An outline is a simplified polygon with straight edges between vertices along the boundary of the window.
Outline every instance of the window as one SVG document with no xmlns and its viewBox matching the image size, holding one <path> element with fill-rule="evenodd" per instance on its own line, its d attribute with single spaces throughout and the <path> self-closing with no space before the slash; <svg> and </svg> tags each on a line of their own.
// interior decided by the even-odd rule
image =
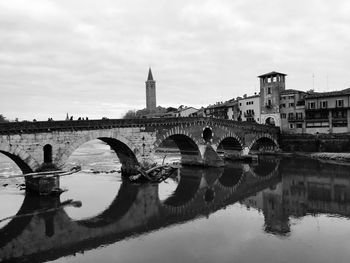
<svg viewBox="0 0 350 263">
<path fill-rule="evenodd" d="M 326 101 L 321 101 L 320 104 L 320 108 L 327 108 L 328 104 L 328 102 Z"/>
<path fill-rule="evenodd" d="M 289 107 L 294 107 L 294 103 L 289 103 Z"/>
<path fill-rule="evenodd" d="M 308 109 L 315 109 L 315 102 L 308 102 Z"/>
<path fill-rule="evenodd" d="M 338 99 L 340 100 L 336 100 L 336 107 L 344 107 L 344 100 L 342 99 Z"/>
<path fill-rule="evenodd" d="M 239 106 L 242 106 L 242 103 L 239 103 Z"/>
<path fill-rule="evenodd" d="M 302 128 L 302 123 L 297 123 L 296 126 L 296 128 Z"/>
<path fill-rule="evenodd" d="M 300 120 L 303 119 L 303 114 L 301 111 L 300 113 L 296 113 L 296 118 Z"/>
<path fill-rule="evenodd" d="M 281 113 L 281 118 L 284 119 L 286 118 L 286 114 L 285 113 Z"/>
<path fill-rule="evenodd" d="M 289 126 L 290 129 L 294 129 L 294 124 L 292 123 L 290 123 Z"/>
<path fill-rule="evenodd" d="M 294 117 L 294 113 L 288 113 L 288 119 L 293 119 Z"/>
<path fill-rule="evenodd" d="M 285 105 L 284 103 L 280 105 L 281 108 L 285 108 L 286 107 L 286 103 Z"/>
<path fill-rule="evenodd" d="M 271 94 L 271 87 L 268 87 L 267 90 L 267 94 Z"/>
</svg>

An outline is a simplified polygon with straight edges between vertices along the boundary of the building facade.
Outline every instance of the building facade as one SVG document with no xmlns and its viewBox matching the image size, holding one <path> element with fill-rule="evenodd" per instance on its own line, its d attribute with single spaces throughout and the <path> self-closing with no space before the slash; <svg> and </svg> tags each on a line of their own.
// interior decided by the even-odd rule
<svg viewBox="0 0 350 263">
<path fill-rule="evenodd" d="M 260 80 L 260 95 L 261 115 L 261 119 L 260 123 L 270 125 L 281 126 L 280 109 L 280 98 L 281 92 L 285 90 L 285 78 L 286 74 L 273 71 L 269 73 L 258 76 Z"/>
<path fill-rule="evenodd" d="M 307 94 L 306 92 L 290 89 L 288 89 L 281 92 L 280 101 L 281 131 L 289 133 L 306 133 L 305 116 L 305 97 Z"/>
<path fill-rule="evenodd" d="M 151 68 L 149 68 L 148 77 L 146 83 L 145 81 L 146 87 L 146 109 L 150 112 L 154 112 L 156 109 L 156 82 L 154 81 L 152 73 Z"/>
<path fill-rule="evenodd" d="M 314 93 L 308 94 L 305 98 L 305 111 L 306 117 L 305 121 L 306 127 L 306 133 L 314 134 L 317 133 L 343 133 L 350 132 L 350 88 L 345 90 L 330 92 L 318 93 Z"/>
<path fill-rule="evenodd" d="M 239 120 L 239 110 L 238 101 L 233 99 L 223 103 L 217 103 L 213 105 L 211 105 L 204 109 L 204 115 L 207 117 L 218 118 L 222 119 L 235 120 L 235 121 Z"/>
<path fill-rule="evenodd" d="M 261 118 L 260 117 L 261 112 L 260 114 L 261 109 L 260 104 L 260 96 L 256 94 L 252 96 L 243 96 L 243 98 L 238 98 L 238 103 L 240 115 L 240 119 L 243 121 L 253 122 L 260 123 Z"/>
<path fill-rule="evenodd" d="M 179 108 L 175 116 L 178 117 L 186 117 L 195 116 L 194 114 L 198 112 L 198 109 L 197 109 L 193 107 L 185 107 L 183 108 Z"/>
</svg>

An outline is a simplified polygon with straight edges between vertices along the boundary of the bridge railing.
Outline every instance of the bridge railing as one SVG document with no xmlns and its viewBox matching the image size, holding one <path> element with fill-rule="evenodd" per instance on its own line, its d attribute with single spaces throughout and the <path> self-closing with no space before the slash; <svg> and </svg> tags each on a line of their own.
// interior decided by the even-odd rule
<svg viewBox="0 0 350 263">
<path fill-rule="evenodd" d="M 101 129 L 123 127 L 157 126 L 166 125 L 172 125 L 194 123 L 199 125 L 204 124 L 222 125 L 223 126 L 247 128 L 278 133 L 279 129 L 276 127 L 268 126 L 250 122 L 242 122 L 222 119 L 201 117 L 179 117 L 177 118 L 151 118 L 129 119 L 112 119 L 90 120 L 55 121 L 18 122 L 0 123 L 0 134 L 14 134 L 27 133 L 42 132 L 66 130 L 78 130 Z"/>
</svg>

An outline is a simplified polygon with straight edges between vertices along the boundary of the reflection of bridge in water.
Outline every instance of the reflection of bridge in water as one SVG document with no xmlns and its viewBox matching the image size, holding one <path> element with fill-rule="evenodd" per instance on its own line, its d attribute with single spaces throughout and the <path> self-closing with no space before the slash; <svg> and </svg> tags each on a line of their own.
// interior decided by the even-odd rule
<svg viewBox="0 0 350 263">
<path fill-rule="evenodd" d="M 50 199 L 27 195 L 16 217 L 0 230 L 0 258 L 4 260 L 32 261 L 39 262 L 50 260 L 78 252 L 95 248 L 104 244 L 114 243 L 127 237 L 138 235 L 203 216 L 206 216 L 226 206 L 248 197 L 253 194 L 277 183 L 280 179 L 278 175 L 278 163 L 275 162 L 269 173 L 259 174 L 259 167 L 251 167 L 246 164 L 233 164 L 225 168 L 198 169 L 192 168 L 181 169 L 178 175 L 179 181 L 176 189 L 166 200 L 161 201 L 158 194 L 160 185 L 156 184 L 133 185 L 127 182 L 123 182 L 116 197 L 107 209 L 96 217 L 84 220 L 73 221 L 61 206 L 59 198 Z M 58 207 L 57 209 L 34 215 L 22 216 L 42 209 Z"/>
<path fill-rule="evenodd" d="M 159 199 L 159 189 L 162 185 L 147 184 L 138 186 L 123 181 L 116 197 L 106 210 L 94 218 L 73 221 L 62 207 L 59 198 L 50 199 L 27 195 L 16 217 L 0 230 L 0 259 L 4 260 L 41 262 L 96 248 L 102 245 L 111 244 L 123 239 L 147 233 L 176 224 L 185 222 L 201 217 L 205 217 L 214 212 L 236 202 L 240 202 L 248 207 L 254 207 L 262 211 L 265 219 L 265 231 L 271 233 L 279 235 L 287 235 L 291 233 L 290 217 L 300 218 L 306 215 L 329 214 L 350 218 L 350 175 L 348 169 L 338 165 L 323 164 L 313 160 L 284 159 L 277 161 L 271 158 L 252 165 L 236 163 L 224 168 L 199 169 L 191 168 L 182 169 L 176 178 L 178 184 L 173 193 L 164 200 Z M 57 209 L 34 215 L 22 216 L 42 209 L 56 207 Z"/>
</svg>

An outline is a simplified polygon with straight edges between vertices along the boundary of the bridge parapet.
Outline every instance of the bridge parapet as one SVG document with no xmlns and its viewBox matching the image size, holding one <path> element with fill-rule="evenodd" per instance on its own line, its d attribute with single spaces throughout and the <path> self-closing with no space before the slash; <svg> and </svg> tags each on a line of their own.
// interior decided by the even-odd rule
<svg viewBox="0 0 350 263">
<path fill-rule="evenodd" d="M 187 124 L 210 125 L 230 127 L 234 127 L 246 130 L 246 129 L 258 131 L 262 131 L 275 133 L 279 133 L 279 128 L 250 122 L 244 122 L 202 117 L 181 117 L 179 118 L 153 118 L 131 119 L 112 119 L 90 120 L 55 121 L 20 122 L 0 123 L 0 134 L 10 134 L 33 133 L 48 132 L 52 131 L 81 130 L 102 129 L 119 128 L 134 127 L 157 126 L 178 125 Z"/>
</svg>

